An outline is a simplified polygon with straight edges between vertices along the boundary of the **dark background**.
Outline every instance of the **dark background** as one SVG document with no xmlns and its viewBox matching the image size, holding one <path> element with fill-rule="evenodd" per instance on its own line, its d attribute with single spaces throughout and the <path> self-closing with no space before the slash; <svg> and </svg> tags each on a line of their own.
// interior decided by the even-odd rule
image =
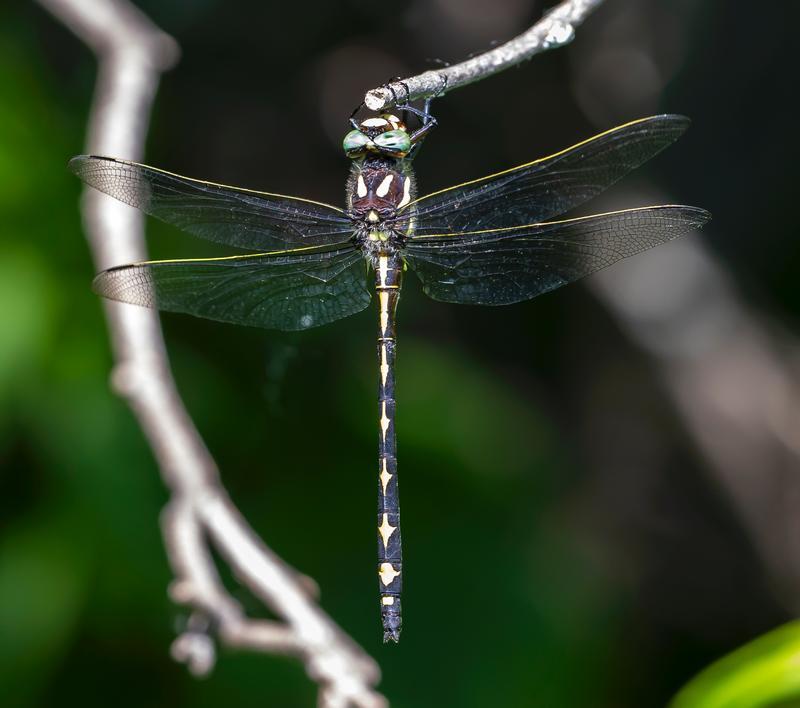
<svg viewBox="0 0 800 708">
<path fill-rule="evenodd" d="M 658 364 L 632 342 L 612 315 L 582 284 L 507 308 L 476 308 L 431 302 L 409 276 L 399 311 L 398 431 L 406 559 L 405 629 L 399 646 L 381 646 L 374 567 L 376 380 L 374 308 L 324 328 L 300 334 L 262 332 L 169 314 L 162 318 L 177 383 L 237 505 L 276 552 L 321 584 L 323 607 L 382 665 L 384 690 L 395 706 L 593 706 L 614 708 L 660 706 L 707 663 L 793 616 L 743 523 L 673 402 Z M 88 287 L 94 272 L 77 213 L 80 184 L 64 169 L 69 156 L 82 152 L 96 65 L 88 50 L 37 5 L 13 0 L 0 7 L 0 698 L 2 706 L 310 706 L 316 692 L 296 660 L 224 652 L 211 678 L 197 682 L 168 657 L 169 645 L 185 617 L 167 599 L 168 574 L 157 518 L 167 496 L 132 414 L 107 388 L 111 361 L 101 306 Z M 778 323 L 794 347 L 800 312 L 796 202 L 796 48 L 790 41 L 798 19 L 792 3 L 771 3 L 768 16 L 742 2 L 609 0 L 580 28 L 573 44 L 446 97 L 434 105 L 440 125 L 415 164 L 422 193 L 524 162 L 631 119 L 657 112 L 683 112 L 695 121 L 687 136 L 630 180 L 646 180 L 675 202 L 704 206 L 715 216 L 699 238 L 759 318 Z M 348 116 L 368 87 L 482 51 L 519 33 L 541 15 L 542 3 L 490 0 L 389 3 L 146 0 L 138 5 L 181 44 L 182 60 L 160 85 L 146 161 L 182 174 L 341 204 L 348 165 L 340 148 Z M 147 226 L 151 253 L 158 258 L 221 252 L 152 220 Z"/>
</svg>

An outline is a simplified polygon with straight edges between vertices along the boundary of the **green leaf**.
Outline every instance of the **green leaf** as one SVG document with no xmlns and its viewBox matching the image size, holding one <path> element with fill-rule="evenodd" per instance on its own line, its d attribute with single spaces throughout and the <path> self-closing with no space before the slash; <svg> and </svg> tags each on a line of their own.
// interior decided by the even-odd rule
<svg viewBox="0 0 800 708">
<path fill-rule="evenodd" d="M 780 705 L 800 705 L 800 621 L 795 621 L 778 628 L 758 638 L 712 664 L 689 682 L 673 699 L 670 708 L 763 708 Z"/>
</svg>

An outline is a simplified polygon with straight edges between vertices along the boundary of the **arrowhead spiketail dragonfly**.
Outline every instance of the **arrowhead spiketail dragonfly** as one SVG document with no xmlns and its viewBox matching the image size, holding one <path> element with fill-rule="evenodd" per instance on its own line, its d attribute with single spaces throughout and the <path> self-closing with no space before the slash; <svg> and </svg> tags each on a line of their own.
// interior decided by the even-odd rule
<svg viewBox="0 0 800 708">
<path fill-rule="evenodd" d="M 680 115 L 657 115 L 623 124 L 547 157 L 418 197 L 411 159 L 435 123 L 426 106 L 424 111 L 410 109 L 423 119 L 413 132 L 395 115 L 386 114 L 352 122 L 342 145 L 351 162 L 344 209 L 308 199 L 221 185 L 185 177 L 148 166 L 110 157 L 80 156 L 71 159 L 70 169 L 90 186 L 196 236 L 248 251 L 228 257 L 151 261 L 115 267 L 100 273 L 92 283 L 96 293 L 114 300 L 232 323 L 281 330 L 300 330 L 320 326 L 361 311 L 371 302 L 370 272 L 378 302 L 379 428 L 378 489 L 378 573 L 384 641 L 398 641 L 401 629 L 401 592 L 403 579 L 395 431 L 395 314 L 406 269 L 415 273 L 428 297 L 445 302 L 478 305 L 504 305 L 528 300 L 701 227 L 711 216 L 701 208 L 679 205 L 649 206 L 569 218 L 562 214 L 592 198 L 676 140 L 687 128 L 690 120 Z"/>
</svg>

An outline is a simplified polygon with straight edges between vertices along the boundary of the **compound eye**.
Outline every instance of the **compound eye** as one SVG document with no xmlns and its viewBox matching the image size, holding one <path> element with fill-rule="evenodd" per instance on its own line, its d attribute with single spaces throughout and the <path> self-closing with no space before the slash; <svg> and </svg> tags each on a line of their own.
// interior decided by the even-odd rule
<svg viewBox="0 0 800 708">
<path fill-rule="evenodd" d="M 346 134 L 343 140 L 343 149 L 348 157 L 357 157 L 364 153 L 372 142 L 369 137 L 359 130 L 352 130 Z"/>
<path fill-rule="evenodd" d="M 407 132 L 403 130 L 392 130 L 383 133 L 375 137 L 374 142 L 379 149 L 404 155 L 411 149 L 411 143 L 410 138 Z"/>
</svg>

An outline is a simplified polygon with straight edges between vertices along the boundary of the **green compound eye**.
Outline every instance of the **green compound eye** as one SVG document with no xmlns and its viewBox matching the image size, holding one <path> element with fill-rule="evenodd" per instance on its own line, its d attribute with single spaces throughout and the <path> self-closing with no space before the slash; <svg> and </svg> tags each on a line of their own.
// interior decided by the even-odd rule
<svg viewBox="0 0 800 708">
<path fill-rule="evenodd" d="M 389 150 L 393 152 L 405 154 L 410 150 L 411 146 L 410 138 L 407 132 L 403 130 L 392 130 L 380 134 L 374 138 L 375 145 L 379 148 Z"/>
<path fill-rule="evenodd" d="M 359 130 L 352 130 L 343 138 L 343 149 L 348 156 L 355 156 L 365 151 L 371 142 L 370 138 Z"/>
</svg>

